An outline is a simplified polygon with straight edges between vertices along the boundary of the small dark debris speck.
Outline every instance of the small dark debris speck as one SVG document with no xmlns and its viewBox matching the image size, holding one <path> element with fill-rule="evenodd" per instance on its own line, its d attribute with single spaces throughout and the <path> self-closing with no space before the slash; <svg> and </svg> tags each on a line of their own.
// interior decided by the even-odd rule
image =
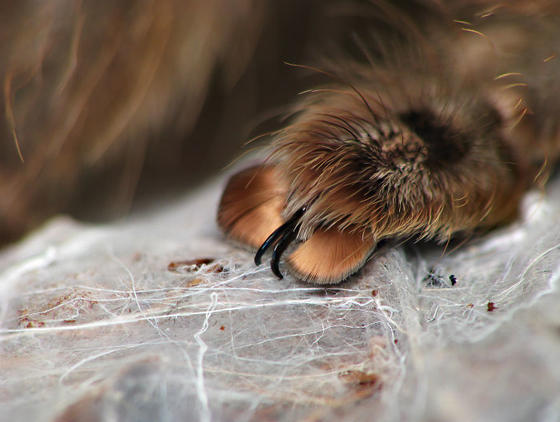
<svg viewBox="0 0 560 422">
<path fill-rule="evenodd" d="M 450 274 L 452 275 L 449 275 L 449 279 L 451 283 L 452 287 L 453 286 L 457 283 L 457 280 L 454 274 Z"/>
<path fill-rule="evenodd" d="M 368 373 L 363 371 L 355 370 L 350 370 L 342 373 L 339 376 L 343 381 L 349 384 L 368 385 L 374 385 L 380 383 L 380 378 L 378 374 L 372 373 Z"/>
<path fill-rule="evenodd" d="M 223 266 L 218 264 L 213 264 L 215 265 L 210 266 L 206 272 L 209 273 L 220 273 L 224 271 L 224 267 Z"/>
<path fill-rule="evenodd" d="M 176 271 L 180 268 L 189 271 L 195 271 L 199 269 L 203 265 L 207 265 L 214 262 L 214 258 L 199 258 L 195 259 L 177 261 L 173 261 L 169 263 L 167 267 L 169 271 Z"/>
<path fill-rule="evenodd" d="M 498 308 L 496 307 L 494 302 L 488 302 L 487 306 L 487 310 L 488 312 L 492 312 Z"/>
</svg>

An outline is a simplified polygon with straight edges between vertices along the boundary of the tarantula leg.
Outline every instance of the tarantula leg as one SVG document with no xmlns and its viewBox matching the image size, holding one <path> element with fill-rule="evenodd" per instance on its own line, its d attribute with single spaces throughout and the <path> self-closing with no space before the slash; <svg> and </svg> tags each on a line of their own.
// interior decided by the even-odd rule
<svg viewBox="0 0 560 422">
<path fill-rule="evenodd" d="M 306 241 L 301 244 L 287 259 L 287 265 L 290 272 L 303 281 L 319 284 L 334 284 L 342 281 L 359 270 L 367 261 L 376 247 L 376 242 L 371 233 L 343 231 L 333 228 L 331 229 L 319 229 Z"/>
<path fill-rule="evenodd" d="M 223 193 L 218 209 L 217 222 L 227 236 L 236 241 L 244 244 L 253 248 L 258 248 L 274 229 L 283 223 L 281 212 L 285 205 L 286 188 L 275 166 L 269 165 L 260 165 L 243 170 L 231 177 Z"/>
</svg>

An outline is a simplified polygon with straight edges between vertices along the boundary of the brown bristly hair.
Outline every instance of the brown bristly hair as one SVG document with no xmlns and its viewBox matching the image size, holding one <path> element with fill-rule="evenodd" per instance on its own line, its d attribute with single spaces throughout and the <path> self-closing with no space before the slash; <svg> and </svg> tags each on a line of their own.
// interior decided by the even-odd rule
<svg viewBox="0 0 560 422">
<path fill-rule="evenodd" d="M 218 212 L 218 222 L 228 235 L 242 242 L 246 232 L 261 233 L 249 244 L 254 247 L 262 242 L 256 261 L 268 247 L 275 245 L 271 267 L 277 275 L 280 256 L 294 238 L 300 241 L 286 261 L 289 270 L 300 280 L 323 284 L 339 282 L 358 270 L 366 261 L 380 240 L 391 237 L 437 238 L 443 242 L 458 233 L 470 233 L 510 221 L 516 216 L 521 197 L 544 166 L 556 161 L 560 147 L 558 125 L 543 108 L 552 102 L 537 81 L 543 80 L 536 74 L 559 68 L 543 69 L 534 51 L 526 55 L 532 44 L 526 40 L 515 46 L 515 59 L 502 54 L 511 44 L 510 32 L 530 24 L 531 18 L 526 16 L 522 26 L 508 9 L 492 24 L 483 22 L 464 31 L 465 20 L 422 31 L 425 37 L 416 49 L 406 45 L 367 64 L 345 59 L 344 65 L 318 70 L 335 81 L 326 87 L 306 92 L 307 97 L 294 107 L 292 121 L 271 141 L 268 170 L 277 173 L 277 204 L 284 203 L 283 207 L 269 208 L 261 214 L 270 216 L 246 224 L 243 228 L 233 223 L 247 200 L 258 195 L 259 169 L 253 168 L 253 180 L 242 189 L 232 190 L 232 181 L 226 188 Z M 276 230 L 259 230 L 259 221 L 279 221 L 286 222 Z M 529 90 L 523 91 L 529 84 L 507 78 L 518 75 L 533 79 Z M 542 42 L 550 32 L 550 24 L 531 42 Z M 506 73 L 522 63 L 523 73 Z M 475 62 L 458 68 L 466 58 Z"/>
</svg>

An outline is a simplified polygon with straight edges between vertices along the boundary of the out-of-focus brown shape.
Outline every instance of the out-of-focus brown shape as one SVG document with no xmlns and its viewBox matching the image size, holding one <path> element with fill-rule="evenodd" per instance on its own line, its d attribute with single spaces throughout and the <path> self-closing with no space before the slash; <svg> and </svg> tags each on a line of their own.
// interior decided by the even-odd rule
<svg viewBox="0 0 560 422">
<path fill-rule="evenodd" d="M 54 2 L 3 2 L 0 6 L 0 79 L 3 85 L 0 109 L 0 244 L 15 239 L 53 213 L 68 212 L 85 218 L 105 218 L 119 214 L 129 209 L 135 194 L 159 192 L 185 186 L 227 162 L 255 124 L 258 113 L 287 100 L 297 89 L 285 89 L 283 75 L 291 72 L 282 60 L 297 60 L 307 37 L 307 21 L 314 2 L 302 5 L 290 0 L 280 6 L 272 2 L 252 0 L 182 0 L 107 2 L 61 0 Z"/>
<path fill-rule="evenodd" d="M 225 83 L 231 87 L 239 78 L 251 57 L 261 27 L 264 8 L 254 0 L 217 1 L 137 1 L 124 3 L 63 1 L 57 2 L 7 2 L 2 7 L 0 69 L 3 87 L 1 132 L 4 139 L 0 156 L 1 172 L 0 196 L 1 234 L 3 240 L 16 235 L 50 213 L 66 209 L 68 202 L 80 198 L 73 190 L 88 183 L 89 172 L 113 171 L 116 177 L 111 182 L 120 201 L 129 201 L 144 161 L 148 141 L 165 128 L 176 131 L 164 146 L 159 138 L 160 148 L 178 148 L 179 134 L 187 135 L 192 128 L 202 108 L 215 67 L 222 66 Z"/>
</svg>

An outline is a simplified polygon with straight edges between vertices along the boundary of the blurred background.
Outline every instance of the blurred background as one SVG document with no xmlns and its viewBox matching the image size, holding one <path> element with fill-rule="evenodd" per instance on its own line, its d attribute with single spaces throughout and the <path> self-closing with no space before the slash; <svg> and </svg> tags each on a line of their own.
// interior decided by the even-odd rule
<svg viewBox="0 0 560 422">
<path fill-rule="evenodd" d="M 52 215 L 62 212 L 87 221 L 100 221 L 122 216 L 148 203 L 185 191 L 224 166 L 241 151 L 240 146 L 252 136 L 276 128 L 274 120 L 309 79 L 283 62 L 306 63 L 323 52 L 316 50 L 317 45 L 328 46 L 344 29 L 332 24 L 333 15 L 322 1 L 197 0 L 133 1 L 126 2 L 61 0 L 49 2 L 24 1 L 0 3 L 0 75 L 2 82 L 0 135 L 0 246 L 14 241 Z"/>
<path fill-rule="evenodd" d="M 278 128 L 299 92 L 329 79 L 319 73 L 290 66 L 287 62 L 307 65 L 335 61 L 342 62 L 350 55 L 365 60 L 359 37 L 365 30 L 370 36 L 366 54 L 395 49 L 397 38 L 451 22 L 469 8 L 487 13 L 476 15 L 486 19 L 498 6 L 487 0 L 454 1 L 451 14 L 442 19 L 443 9 L 450 13 L 451 5 L 429 0 L 383 2 L 366 0 L 133 0 L 125 2 L 64 0 L 42 2 L 24 0 L 0 2 L 0 111 L 0 246 L 12 242 L 54 214 L 64 213 L 84 221 L 107 221 L 192 188 L 249 148 L 240 148 L 245 141 Z M 558 10 L 558 2 L 543 0 L 536 3 L 512 2 L 506 7 L 539 18 L 544 10 Z M 438 43 L 444 44 L 445 37 L 437 36 Z M 556 97 L 549 102 L 558 107 Z"/>
</svg>

